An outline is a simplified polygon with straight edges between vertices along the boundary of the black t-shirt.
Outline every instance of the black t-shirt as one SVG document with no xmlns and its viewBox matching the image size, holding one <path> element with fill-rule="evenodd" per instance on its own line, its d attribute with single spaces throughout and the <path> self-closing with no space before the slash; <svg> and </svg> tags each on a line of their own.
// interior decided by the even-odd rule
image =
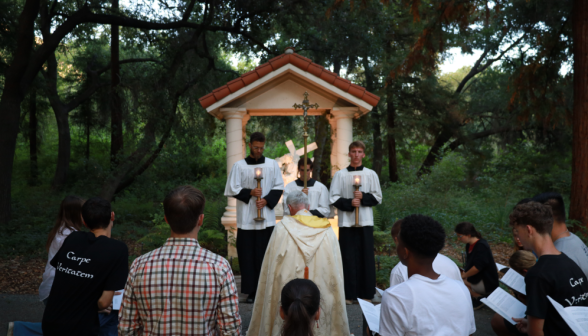
<svg viewBox="0 0 588 336">
<path fill-rule="evenodd" d="M 476 284 L 483 281 L 486 292 L 489 293 L 498 287 L 498 275 L 494 259 L 493 258 L 492 252 L 488 243 L 485 239 L 479 239 L 475 244 L 471 253 L 469 251 L 470 244 L 466 244 L 465 250 L 467 255 L 464 269 L 467 273 L 474 265 L 480 272 L 478 274 L 468 277 L 468 281 L 473 284 Z"/>
<path fill-rule="evenodd" d="M 575 335 L 560 315 L 549 301 L 547 295 L 565 307 L 572 306 L 588 306 L 588 282 L 583 272 L 576 263 L 563 253 L 559 255 L 545 255 L 540 257 L 537 262 L 528 272 L 525 277 L 527 300 L 527 309 L 526 314 L 533 317 L 545 320 L 543 330 L 545 335 L 556 335 L 560 336 L 571 335 Z"/>
<path fill-rule="evenodd" d="M 98 309 L 97 303 L 104 290 L 119 290 L 124 288 L 128 273 L 128 248 L 124 243 L 104 236 L 95 237 L 93 233 L 77 231 L 70 234 L 65 240 L 62 246 L 50 263 L 56 268 L 55 277 L 44 313 L 42 323 L 43 335 L 98 335 L 99 328 Z"/>
</svg>

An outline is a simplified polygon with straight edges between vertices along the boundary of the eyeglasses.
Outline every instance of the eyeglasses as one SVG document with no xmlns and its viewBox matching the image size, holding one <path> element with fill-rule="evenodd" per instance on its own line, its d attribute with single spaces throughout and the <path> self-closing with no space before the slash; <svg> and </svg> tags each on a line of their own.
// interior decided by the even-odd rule
<svg viewBox="0 0 588 336">
<path fill-rule="evenodd" d="M 464 235 L 458 234 L 456 234 L 457 238 L 459 239 L 463 237 L 464 237 Z"/>
<path fill-rule="evenodd" d="M 252 147 L 254 149 L 252 150 L 259 151 L 263 151 L 264 149 L 264 147 L 254 147 L 256 146 Z"/>
</svg>

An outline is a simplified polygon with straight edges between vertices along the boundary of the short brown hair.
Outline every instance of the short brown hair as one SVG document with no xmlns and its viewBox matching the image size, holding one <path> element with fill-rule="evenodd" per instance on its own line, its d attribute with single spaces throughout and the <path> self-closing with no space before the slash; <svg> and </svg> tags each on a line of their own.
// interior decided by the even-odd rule
<svg viewBox="0 0 588 336">
<path fill-rule="evenodd" d="M 361 148 L 365 153 L 366 148 L 365 144 L 361 141 L 358 141 L 360 140 L 352 142 L 349 146 L 349 150 L 350 152 L 352 148 Z"/>
<path fill-rule="evenodd" d="M 402 219 L 399 219 L 392 225 L 391 230 L 391 235 L 394 239 L 394 237 L 398 237 L 401 227 L 401 225 L 403 221 Z"/>
<path fill-rule="evenodd" d="M 189 185 L 184 185 L 172 190 L 166 197 L 163 203 L 165 216 L 171 229 L 174 233 L 183 234 L 191 232 L 196 227 L 199 217 L 203 212 L 205 204 L 205 196 L 201 191 Z"/>
<path fill-rule="evenodd" d="M 543 235 L 551 233 L 553 225 L 553 218 L 552 211 L 550 207 L 537 202 L 532 201 L 527 203 L 517 205 L 509 216 L 510 224 L 512 226 L 525 225 L 529 225 L 535 228 L 538 233 Z"/>
<path fill-rule="evenodd" d="M 304 157 L 301 157 L 298 162 L 298 169 L 300 170 L 304 165 Z M 313 169 L 313 162 L 309 157 L 306 164 L 309 165 L 311 170 Z"/>
<path fill-rule="evenodd" d="M 265 143 L 266 139 L 264 134 L 260 132 L 255 132 L 250 135 L 250 139 L 249 143 L 257 142 L 261 142 Z"/>
</svg>

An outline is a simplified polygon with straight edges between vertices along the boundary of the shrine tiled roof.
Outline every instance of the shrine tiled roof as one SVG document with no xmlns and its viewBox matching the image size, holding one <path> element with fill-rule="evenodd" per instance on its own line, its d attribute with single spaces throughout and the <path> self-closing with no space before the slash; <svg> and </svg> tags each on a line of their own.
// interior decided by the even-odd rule
<svg viewBox="0 0 588 336">
<path fill-rule="evenodd" d="M 229 95 L 258 80 L 272 72 L 288 64 L 292 64 L 298 68 L 309 73 L 366 102 L 372 106 L 376 105 L 380 99 L 380 97 L 369 92 L 363 87 L 354 84 L 350 81 L 341 77 L 309 59 L 296 53 L 285 53 L 269 60 L 269 62 L 262 64 L 252 71 L 248 72 L 220 87 L 199 99 L 202 106 L 206 108 Z"/>
</svg>

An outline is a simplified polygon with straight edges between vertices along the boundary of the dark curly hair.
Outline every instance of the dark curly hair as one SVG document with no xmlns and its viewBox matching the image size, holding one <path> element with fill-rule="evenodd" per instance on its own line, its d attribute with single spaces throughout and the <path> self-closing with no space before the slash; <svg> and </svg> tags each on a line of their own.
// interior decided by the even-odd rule
<svg viewBox="0 0 588 336">
<path fill-rule="evenodd" d="M 553 217 L 551 207 L 534 201 L 517 205 L 509 216 L 510 224 L 512 226 L 527 225 L 534 227 L 539 234 L 550 234 L 553 226 Z"/>
<path fill-rule="evenodd" d="M 554 192 L 546 192 L 534 196 L 532 200 L 545 205 L 550 206 L 552 211 L 553 219 L 561 223 L 565 222 L 566 216 L 565 204 L 561 194 Z"/>
<path fill-rule="evenodd" d="M 439 222 L 430 217 L 418 214 L 414 214 L 403 218 L 399 236 L 405 246 L 413 253 L 418 256 L 425 258 L 435 258 L 439 251 L 444 247 L 446 235 L 445 231 Z"/>
</svg>

